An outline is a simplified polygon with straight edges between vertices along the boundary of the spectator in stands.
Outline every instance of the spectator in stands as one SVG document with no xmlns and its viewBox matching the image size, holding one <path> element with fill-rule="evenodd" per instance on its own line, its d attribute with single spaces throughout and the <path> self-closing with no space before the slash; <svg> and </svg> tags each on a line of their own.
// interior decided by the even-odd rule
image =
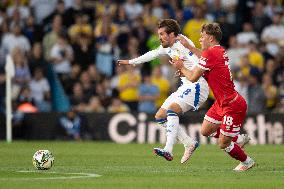
<svg viewBox="0 0 284 189">
<path fill-rule="evenodd" d="M 84 95 L 89 99 L 92 96 L 96 94 L 96 84 L 92 82 L 89 75 L 87 71 L 83 71 L 80 76 L 80 82 L 82 86 Z"/>
<path fill-rule="evenodd" d="M 38 111 L 38 110 L 35 105 L 35 100 L 32 96 L 31 91 L 29 87 L 30 86 L 23 86 L 16 101 L 17 111 L 21 112 L 22 113 L 34 113 Z"/>
<path fill-rule="evenodd" d="M 113 46 L 115 37 L 118 31 L 118 30 L 117 26 L 113 23 L 112 24 L 110 15 L 104 14 L 106 15 L 103 15 L 102 19 L 98 20 L 97 24 L 95 28 L 95 34 L 96 48 L 97 52 L 96 53 L 96 59 L 95 57 L 96 66 L 99 72 L 107 76 L 111 76 L 113 74 L 114 56 L 114 50 Z"/>
<path fill-rule="evenodd" d="M 260 83 L 261 77 L 261 75 L 257 69 L 251 69 L 250 72 L 249 80 L 250 84 L 248 90 L 248 112 L 251 113 L 259 113 L 265 111 L 266 111 L 266 106 L 265 104 L 266 100 L 265 93 Z"/>
<path fill-rule="evenodd" d="M 23 35 L 22 35 L 21 31 L 21 27 L 18 25 L 14 25 L 14 26 L 12 29 L 13 32 L 4 36 L 4 37 L 2 40 L 2 47 L 5 51 L 6 52 L 11 53 L 14 48 L 17 47 L 18 47 L 25 53 L 29 52 L 31 48 L 30 44 L 27 38 Z"/>
<path fill-rule="evenodd" d="M 34 76 L 32 80 L 30 81 L 29 86 L 31 91 L 31 95 L 34 100 L 35 100 L 35 104 L 39 111 L 42 112 L 49 112 L 51 109 L 51 101 L 50 86 L 47 80 L 44 76 L 43 71 L 40 67 L 36 68 L 34 72 Z"/>
<path fill-rule="evenodd" d="M 107 110 L 110 113 L 117 113 L 128 112 L 130 111 L 129 107 L 120 100 L 120 98 L 116 97 L 114 97 L 114 99 L 113 97 L 110 105 Z"/>
<path fill-rule="evenodd" d="M 279 86 L 284 86 L 284 62 L 282 59 L 280 63 L 278 66 L 277 66 L 274 72 L 273 76 L 274 82 L 277 85 L 275 86 L 281 87 Z"/>
<path fill-rule="evenodd" d="M 68 31 L 69 37 L 70 37 L 72 41 L 76 41 L 76 37 L 77 39 L 81 34 L 81 36 L 85 36 L 87 37 L 87 41 L 92 35 L 92 28 L 90 24 L 89 23 L 87 15 L 83 15 L 79 14 L 75 16 L 75 24 L 71 25 Z"/>
<path fill-rule="evenodd" d="M 67 115 L 64 115 L 59 118 L 59 126 L 58 130 L 59 130 L 61 135 L 60 137 L 61 139 L 74 140 L 81 141 L 81 137 L 82 133 L 81 134 L 82 126 L 82 119 L 79 115 L 75 109 L 72 109 L 65 114 Z"/>
<path fill-rule="evenodd" d="M 39 25 L 35 24 L 35 21 L 33 16 L 30 16 L 26 19 L 25 26 L 23 29 L 23 33 L 29 40 L 29 41 L 32 45 L 36 42 L 41 42 L 43 37 L 43 33 L 41 25 Z"/>
<path fill-rule="evenodd" d="M 53 20 L 52 25 L 52 30 L 50 32 L 46 33 L 43 39 L 44 56 L 47 61 L 50 61 L 50 53 L 51 49 L 57 41 L 58 37 L 58 36 L 62 31 L 63 33 L 62 18 L 60 15 L 56 15 Z"/>
<path fill-rule="evenodd" d="M 68 27 L 74 24 L 75 16 L 79 14 L 88 15 L 88 19 L 90 19 L 94 17 L 96 11 L 93 9 L 88 8 L 84 6 L 83 0 L 74 0 L 73 6 L 68 9 L 67 8 L 66 14 L 68 19 L 66 25 Z"/>
<path fill-rule="evenodd" d="M 91 38 L 89 37 L 85 34 L 80 34 L 76 37 L 75 42 L 75 43 L 72 47 L 75 53 L 74 54 L 74 62 L 77 64 L 79 64 L 82 70 L 87 70 L 89 66 L 94 64 L 94 50 Z"/>
<path fill-rule="evenodd" d="M 102 105 L 99 98 L 96 96 L 92 96 L 89 101 L 88 105 L 87 105 L 85 110 L 83 111 L 88 112 L 93 112 L 100 113 L 105 112 L 105 108 Z"/>
<path fill-rule="evenodd" d="M 101 103 L 104 106 L 102 107 L 106 107 L 109 106 L 111 102 L 111 98 L 112 92 L 110 87 L 110 83 L 109 79 L 105 78 L 99 83 L 97 83 L 96 88 L 96 95 L 99 99 Z"/>
<path fill-rule="evenodd" d="M 139 99 L 138 110 L 139 112 L 143 112 L 151 114 L 153 114 L 156 112 L 157 108 L 156 104 L 155 106 L 155 101 L 158 99 L 159 95 L 159 89 L 156 85 L 152 84 L 150 75 L 144 75 L 142 81 L 142 82 L 139 87 L 139 91 L 138 98 Z"/>
<path fill-rule="evenodd" d="M 71 46 L 69 45 L 66 37 L 64 33 L 60 33 L 58 36 L 57 40 L 53 47 L 51 48 L 50 55 L 55 72 L 58 74 L 62 82 L 64 82 L 67 77 L 68 73 L 69 75 L 71 71 L 71 62 L 73 59 L 73 50 Z"/>
<path fill-rule="evenodd" d="M 96 66 L 94 64 L 90 64 L 92 65 L 89 65 L 87 71 L 89 75 L 91 82 L 94 84 L 98 83 L 101 79 L 101 76 L 97 70 Z"/>
<path fill-rule="evenodd" d="M 33 11 L 33 15 L 35 15 L 36 21 L 37 25 L 38 24 L 42 23 L 43 19 L 47 17 L 49 15 L 54 11 L 56 6 L 57 0 L 47 0 L 49 1 L 43 0 L 30 0 L 30 7 L 31 7 Z"/>
<path fill-rule="evenodd" d="M 72 107 L 73 108 L 77 111 L 82 112 L 86 108 L 86 104 L 87 104 L 89 100 L 90 99 L 86 97 L 83 92 L 83 88 L 81 83 L 79 82 L 78 82 L 73 85 L 73 89 L 72 94 L 70 98 L 70 102 Z"/>
<path fill-rule="evenodd" d="M 236 75 L 236 77 L 234 79 L 234 83 L 236 91 L 246 100 L 247 103 L 248 101 L 248 91 L 249 83 L 247 82 L 249 77 L 250 76 L 245 76 L 240 72 L 239 71 Z"/>
<path fill-rule="evenodd" d="M 194 11 L 194 18 L 188 21 L 185 25 L 183 29 L 183 33 L 192 41 L 197 48 L 201 48 L 199 41 L 200 34 L 201 28 L 201 26 L 207 22 L 209 21 L 204 18 L 204 11 L 202 7 L 201 6 L 197 6 Z"/>
<path fill-rule="evenodd" d="M 255 42 L 251 41 L 250 43 L 249 41 L 248 48 L 249 52 L 248 53 L 248 57 L 251 67 L 252 65 L 255 69 L 256 68 L 262 73 L 264 69 L 264 58 L 262 54 L 258 51 L 257 44 Z"/>
<path fill-rule="evenodd" d="M 105 0 L 103 1 L 96 1 L 95 3 L 95 7 L 96 15 L 97 17 L 101 17 L 104 14 L 108 14 L 112 16 L 110 17 L 115 17 L 115 12 L 117 9 L 117 4 L 113 3 L 113 0 Z"/>
<path fill-rule="evenodd" d="M 241 60 L 243 56 L 247 54 L 248 53 L 248 49 L 246 48 L 242 48 L 238 43 L 236 36 L 235 37 L 234 35 L 229 38 L 229 47 L 227 51 L 228 57 L 229 57 L 229 61 L 230 69 L 235 72 L 235 71 L 239 69 Z"/>
<path fill-rule="evenodd" d="M 70 19 L 67 14 L 65 8 L 65 4 L 63 0 L 58 0 L 57 4 L 56 5 L 55 10 L 50 14 L 43 20 L 43 24 L 48 27 L 49 27 L 52 22 L 52 21 L 56 15 L 60 15 L 62 18 L 62 22 L 65 27 L 66 25 Z"/>
<path fill-rule="evenodd" d="M 19 25 L 21 29 L 23 29 L 25 25 L 24 19 L 21 19 L 21 16 L 19 10 L 15 10 L 12 15 L 13 16 L 8 18 L 10 18 L 9 24 L 10 22 L 9 27 L 10 31 L 11 30 L 13 29 L 15 25 Z"/>
<path fill-rule="evenodd" d="M 267 73 L 263 75 L 262 82 L 262 88 L 265 94 L 266 100 L 266 109 L 271 111 L 273 109 L 276 107 L 278 95 L 278 90 L 276 86 L 274 85 L 273 85 L 271 76 Z"/>
<path fill-rule="evenodd" d="M 143 7 L 140 2 L 137 2 L 137 0 L 127 0 L 124 4 L 124 8 L 126 12 L 126 14 L 130 20 L 133 20 L 141 15 L 143 11 Z"/>
<path fill-rule="evenodd" d="M 72 90 L 74 85 L 78 80 L 79 76 L 80 78 L 81 69 L 80 65 L 76 64 L 74 64 L 71 69 L 71 73 L 69 74 L 68 75 L 66 79 L 66 85 L 64 87 L 65 92 L 68 94 L 72 94 Z"/>
<path fill-rule="evenodd" d="M 20 88 L 28 84 L 31 78 L 31 76 L 29 68 L 27 62 L 27 58 L 23 51 L 18 47 L 15 47 L 12 52 L 12 58 L 14 62 L 15 68 L 15 75 L 13 81 L 14 87 L 18 87 Z"/>
<path fill-rule="evenodd" d="M 253 27 L 257 34 L 260 35 L 265 27 L 271 23 L 271 19 L 264 13 L 264 6 L 262 1 L 256 1 L 255 4 L 254 8 L 252 10 L 252 19 L 251 17 Z"/>
<path fill-rule="evenodd" d="M 13 17 L 11 16 L 13 15 L 15 11 L 19 11 L 20 17 L 23 20 L 28 18 L 30 14 L 30 12 L 29 7 L 28 7 L 23 4 L 21 4 L 20 0 L 14 0 L 13 5 L 9 6 L 7 9 L 7 14 L 9 17 Z"/>
<path fill-rule="evenodd" d="M 235 25 L 230 23 L 227 21 L 227 17 L 226 13 L 222 13 L 220 14 L 219 14 L 217 18 L 217 22 L 219 23 L 222 33 L 221 45 L 226 46 L 224 47 L 228 48 L 229 44 L 230 37 L 236 34 L 236 29 Z"/>
<path fill-rule="evenodd" d="M 270 58 L 272 59 L 268 59 L 265 64 L 265 73 L 270 76 L 273 80 L 273 75 L 276 68 L 276 64 L 274 60 L 275 59 Z M 274 81 L 273 82 L 274 84 Z"/>
<path fill-rule="evenodd" d="M 249 22 L 245 22 L 243 25 L 243 31 L 238 33 L 236 37 L 237 37 L 237 41 L 239 45 L 244 46 L 250 43 L 250 42 L 257 43 L 259 42 L 258 38 L 257 33 L 253 31 L 253 27 L 251 23 Z"/>
<path fill-rule="evenodd" d="M 153 68 L 151 76 L 151 81 L 154 85 L 158 87 L 159 92 L 159 96 L 155 101 L 155 102 L 156 107 L 161 107 L 163 103 L 167 98 L 169 96 L 170 90 L 170 84 L 168 80 L 164 77 L 161 70 L 161 66 L 159 65 Z"/>
<path fill-rule="evenodd" d="M 124 71 L 125 67 L 123 66 L 116 66 L 115 70 L 115 74 L 114 75 L 111 79 L 111 81 L 110 86 L 112 90 L 117 90 L 118 88 L 119 78 L 120 78 L 122 73 L 124 73 Z"/>
<path fill-rule="evenodd" d="M 137 18 L 133 24 L 133 28 L 131 32 L 134 37 L 138 40 L 138 53 L 140 54 L 144 54 L 148 51 L 147 44 L 147 40 L 149 37 L 151 33 L 150 33 L 149 29 L 148 29 L 144 26 L 144 22 L 143 18 L 139 17 L 140 18 Z"/>
<path fill-rule="evenodd" d="M 284 26 L 282 25 L 281 24 L 281 16 L 283 16 L 279 13 L 278 13 L 273 16 L 273 23 L 270 25 L 266 26 L 261 34 L 261 38 L 266 44 L 267 49 L 270 54 L 274 56 L 279 52 L 279 42 L 284 40 Z"/>
<path fill-rule="evenodd" d="M 40 42 L 35 42 L 32 48 L 31 54 L 28 58 L 28 62 L 29 68 L 31 72 L 32 75 L 34 75 L 34 70 L 38 67 L 42 68 L 44 72 L 45 76 L 47 73 L 47 63 L 44 58 L 43 56 L 42 47 Z"/>
<path fill-rule="evenodd" d="M 120 75 L 118 83 L 119 96 L 122 101 L 129 107 L 131 111 L 137 111 L 138 99 L 138 89 L 137 89 L 140 83 L 140 75 L 136 72 L 134 70 L 133 66 L 126 66 L 126 71 Z"/>
<path fill-rule="evenodd" d="M 265 7 L 264 8 L 264 12 L 267 16 L 271 18 L 276 14 L 284 10 L 282 9 L 281 5 L 281 2 L 278 2 L 274 0 L 267 0 L 266 3 Z"/>
</svg>

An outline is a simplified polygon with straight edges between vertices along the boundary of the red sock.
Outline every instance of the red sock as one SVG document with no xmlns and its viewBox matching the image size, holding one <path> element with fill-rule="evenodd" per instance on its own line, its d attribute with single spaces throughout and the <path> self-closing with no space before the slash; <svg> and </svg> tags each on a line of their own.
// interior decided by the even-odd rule
<svg viewBox="0 0 284 189">
<path fill-rule="evenodd" d="M 211 135 L 215 138 L 219 138 L 220 134 L 220 128 L 218 128 L 216 132 L 213 134 Z M 238 135 L 232 138 L 233 143 L 234 142 L 236 142 L 238 138 Z"/>
<path fill-rule="evenodd" d="M 236 142 L 238 138 L 238 135 L 237 135 L 231 139 L 233 140 L 231 141 Z"/>
<path fill-rule="evenodd" d="M 233 158 L 242 162 L 246 160 L 247 158 L 247 156 L 243 150 L 244 149 L 242 149 L 236 144 L 232 142 L 230 146 L 226 148 L 228 149 L 224 150 Z M 233 147 L 231 146 L 232 144 L 233 146 Z"/>
</svg>

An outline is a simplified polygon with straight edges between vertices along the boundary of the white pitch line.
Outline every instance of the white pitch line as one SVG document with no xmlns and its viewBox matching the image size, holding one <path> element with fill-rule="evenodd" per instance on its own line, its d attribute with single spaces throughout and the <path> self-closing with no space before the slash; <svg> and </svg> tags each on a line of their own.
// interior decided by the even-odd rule
<svg viewBox="0 0 284 189">
<path fill-rule="evenodd" d="M 92 178 L 99 177 L 103 176 L 98 174 L 92 173 L 73 173 L 55 172 L 50 172 L 28 171 L 17 171 L 15 172 L 24 173 L 32 173 L 49 174 L 55 174 L 76 175 L 78 176 L 65 176 L 47 177 L 38 177 L 30 178 L 24 177 L 6 178 L 0 178 L 0 180 L 9 180 L 13 179 L 18 180 L 45 180 L 62 179 L 73 179 L 88 178 Z"/>
</svg>

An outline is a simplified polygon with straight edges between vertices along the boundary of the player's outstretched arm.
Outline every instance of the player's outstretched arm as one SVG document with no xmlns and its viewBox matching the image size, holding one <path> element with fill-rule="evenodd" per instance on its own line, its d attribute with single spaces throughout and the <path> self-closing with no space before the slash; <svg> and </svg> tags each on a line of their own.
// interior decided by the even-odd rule
<svg viewBox="0 0 284 189">
<path fill-rule="evenodd" d="M 183 63 L 183 60 L 181 59 L 175 59 L 177 60 L 173 60 L 169 62 L 175 67 L 190 81 L 194 83 L 194 82 L 198 81 L 198 80 L 203 74 L 205 70 L 202 69 L 197 66 L 196 66 L 191 70 L 190 70 L 186 68 L 185 67 Z"/>
<path fill-rule="evenodd" d="M 163 54 L 163 50 L 162 52 L 161 48 L 157 48 L 157 49 L 150 51 L 136 58 L 129 60 L 119 60 L 116 62 L 120 65 L 129 65 L 127 64 L 134 65 L 143 63 L 148 62 L 154 59 L 160 55 Z"/>
<path fill-rule="evenodd" d="M 179 35 L 178 37 L 177 35 L 177 40 L 179 40 L 182 45 L 186 48 L 188 49 L 193 53 L 199 58 L 201 57 L 202 52 L 203 51 L 195 47 L 190 44 L 189 43 L 183 36 Z"/>
</svg>

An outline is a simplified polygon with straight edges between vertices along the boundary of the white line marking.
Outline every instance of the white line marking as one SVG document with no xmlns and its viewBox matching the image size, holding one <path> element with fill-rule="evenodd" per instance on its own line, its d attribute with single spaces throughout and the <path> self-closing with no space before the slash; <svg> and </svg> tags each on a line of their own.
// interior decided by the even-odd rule
<svg viewBox="0 0 284 189">
<path fill-rule="evenodd" d="M 75 175 L 73 176 L 65 176 L 47 177 L 36 177 L 32 178 L 24 177 L 4 178 L 0 178 L 0 180 L 13 180 L 11 179 L 20 180 L 44 180 L 63 179 L 73 179 L 88 178 L 92 178 L 99 177 L 103 176 L 98 174 L 92 173 L 71 173 L 57 172 L 53 172 L 35 171 L 17 171 L 15 172 L 22 173 L 32 173 L 49 174 L 56 174 L 71 175 Z M 75 176 L 76 175 L 78 176 Z"/>
</svg>

